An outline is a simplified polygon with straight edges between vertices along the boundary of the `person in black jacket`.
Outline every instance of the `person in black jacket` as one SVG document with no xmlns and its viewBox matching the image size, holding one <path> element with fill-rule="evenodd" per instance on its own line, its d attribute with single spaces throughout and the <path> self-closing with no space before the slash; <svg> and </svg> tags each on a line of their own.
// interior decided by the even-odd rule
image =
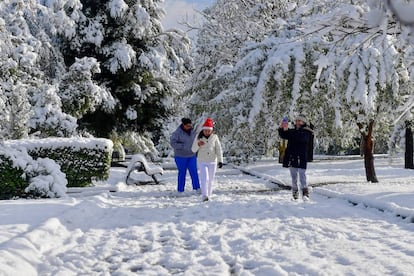
<svg viewBox="0 0 414 276">
<path fill-rule="evenodd" d="M 294 200 L 298 199 L 299 195 L 297 181 L 299 176 L 303 199 L 309 199 L 309 191 L 306 180 L 307 158 L 308 149 L 309 143 L 313 130 L 307 126 L 307 121 L 305 115 L 301 114 L 295 118 L 295 128 L 289 129 L 287 121 L 282 121 L 278 130 L 280 138 L 288 140 L 287 148 L 286 149 L 283 160 L 283 167 L 287 167 L 290 168 L 290 172 L 292 179 L 292 193 Z"/>
</svg>

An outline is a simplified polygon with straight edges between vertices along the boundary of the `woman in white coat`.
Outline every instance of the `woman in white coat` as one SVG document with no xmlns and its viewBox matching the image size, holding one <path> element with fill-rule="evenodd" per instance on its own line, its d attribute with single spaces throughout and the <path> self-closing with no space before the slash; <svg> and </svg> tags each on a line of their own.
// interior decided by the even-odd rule
<svg viewBox="0 0 414 276">
<path fill-rule="evenodd" d="M 217 135 L 213 133 L 214 122 L 211 118 L 207 118 L 203 126 L 201 131 L 194 141 L 192 147 L 192 151 L 197 153 L 197 161 L 199 172 L 200 184 L 202 195 L 202 200 L 207 201 L 211 198 L 213 189 L 213 185 L 215 177 L 217 166 L 221 168 L 223 164 L 223 159 L 222 150 L 221 146 L 220 141 Z"/>
</svg>

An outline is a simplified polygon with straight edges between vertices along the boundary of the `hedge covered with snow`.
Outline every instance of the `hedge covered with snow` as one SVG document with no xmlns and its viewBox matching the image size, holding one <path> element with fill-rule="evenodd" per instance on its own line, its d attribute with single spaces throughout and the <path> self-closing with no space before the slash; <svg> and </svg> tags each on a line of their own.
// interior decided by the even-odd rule
<svg viewBox="0 0 414 276">
<path fill-rule="evenodd" d="M 25 149 L 15 149 L 4 145 L 0 145 L 0 174 L 1 178 L 0 185 L 0 199 L 10 199 L 18 197 L 60 197 L 65 196 L 67 181 L 65 175 L 62 173 L 58 164 L 52 160 L 47 158 L 40 158 L 35 160 L 29 155 Z"/>
<path fill-rule="evenodd" d="M 43 158 L 49 158 L 53 160 L 59 165 L 61 170 L 66 176 L 68 187 L 83 187 L 89 185 L 94 180 L 104 180 L 108 179 L 113 145 L 112 141 L 108 139 L 98 138 L 87 138 L 75 137 L 73 138 L 56 138 L 34 139 L 12 140 L 5 141 L 4 144 L 15 149 L 25 149 L 30 156 L 34 159 Z"/>
</svg>

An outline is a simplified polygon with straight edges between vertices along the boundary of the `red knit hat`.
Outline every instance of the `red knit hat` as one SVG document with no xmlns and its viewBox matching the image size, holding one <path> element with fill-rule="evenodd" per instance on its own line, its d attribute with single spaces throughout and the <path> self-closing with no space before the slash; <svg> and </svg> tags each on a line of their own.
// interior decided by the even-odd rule
<svg viewBox="0 0 414 276">
<path fill-rule="evenodd" d="M 211 118 L 207 118 L 203 125 L 202 129 L 205 130 L 213 130 L 214 122 Z"/>
</svg>

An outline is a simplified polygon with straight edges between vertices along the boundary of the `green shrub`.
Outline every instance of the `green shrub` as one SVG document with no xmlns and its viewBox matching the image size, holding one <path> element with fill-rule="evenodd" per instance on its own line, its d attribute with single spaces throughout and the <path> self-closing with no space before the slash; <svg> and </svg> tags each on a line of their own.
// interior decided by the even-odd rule
<svg viewBox="0 0 414 276">
<path fill-rule="evenodd" d="M 23 197 L 24 198 L 29 197 L 33 198 L 42 197 L 62 197 L 66 195 L 66 190 L 67 182 L 65 174 L 61 172 L 60 167 L 56 162 L 48 158 L 39 158 L 35 160 L 29 155 L 25 149 L 18 149 L 0 144 L 0 199 L 10 199 Z"/>
<path fill-rule="evenodd" d="M 62 172 L 66 174 L 66 178 L 68 182 L 67 187 L 82 187 L 90 185 L 93 180 L 107 180 L 109 176 L 111 159 L 113 144 L 111 140 L 99 138 L 84 138 L 76 137 L 74 138 L 56 138 L 34 139 L 7 141 L 10 146 L 17 148 L 22 147 L 27 149 L 28 154 L 35 159 L 40 158 L 49 158 L 55 161 L 60 167 Z"/>
<path fill-rule="evenodd" d="M 0 200 L 6 199 L 10 199 L 16 197 L 22 197 L 25 193 L 24 191 L 27 186 L 27 182 L 24 176 L 24 172 L 22 168 L 14 167 L 12 162 L 9 157 L 2 154 L 0 154 Z"/>
</svg>

